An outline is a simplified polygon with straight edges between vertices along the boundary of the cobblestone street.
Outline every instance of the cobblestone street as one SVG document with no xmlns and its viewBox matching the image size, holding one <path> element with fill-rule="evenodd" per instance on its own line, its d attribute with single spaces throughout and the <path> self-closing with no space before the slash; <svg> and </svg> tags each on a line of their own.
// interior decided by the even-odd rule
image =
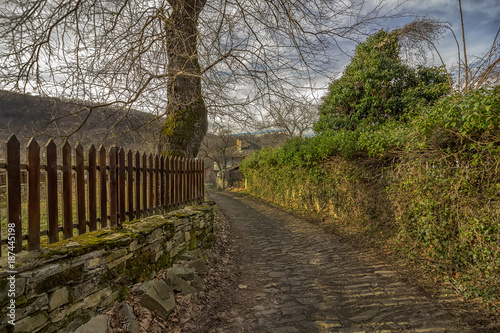
<svg viewBox="0 0 500 333">
<path fill-rule="evenodd" d="M 233 306 L 222 316 L 227 320 L 217 327 L 205 329 L 210 332 L 269 332 L 278 333 L 311 332 L 474 332 L 459 317 L 448 310 L 448 304 L 456 303 L 456 300 L 443 298 L 437 299 L 430 298 L 416 286 L 410 284 L 380 259 L 370 250 L 362 251 L 353 246 L 340 241 L 333 235 L 327 233 L 323 228 L 280 210 L 241 196 L 210 192 L 210 196 L 229 221 L 234 237 L 236 266 L 240 272 Z"/>
</svg>

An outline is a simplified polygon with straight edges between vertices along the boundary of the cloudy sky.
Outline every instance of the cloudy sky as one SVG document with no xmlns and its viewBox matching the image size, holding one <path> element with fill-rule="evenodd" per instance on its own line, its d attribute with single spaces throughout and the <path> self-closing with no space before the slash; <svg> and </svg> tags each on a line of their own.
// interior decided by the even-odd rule
<svg viewBox="0 0 500 333">
<path fill-rule="evenodd" d="M 500 0 L 462 0 L 462 4 L 465 33 L 468 54 L 479 56 L 487 51 L 491 45 L 500 26 Z M 461 40 L 462 36 L 461 32 L 459 7 L 458 0 L 412 0 L 405 5 L 404 8 L 421 17 L 426 16 L 430 16 L 451 23 L 457 37 Z M 439 43 L 439 49 L 448 62 L 457 62 L 457 52 L 455 43 L 451 33 L 447 33 Z M 406 23 L 412 21 L 407 19 Z"/>
</svg>

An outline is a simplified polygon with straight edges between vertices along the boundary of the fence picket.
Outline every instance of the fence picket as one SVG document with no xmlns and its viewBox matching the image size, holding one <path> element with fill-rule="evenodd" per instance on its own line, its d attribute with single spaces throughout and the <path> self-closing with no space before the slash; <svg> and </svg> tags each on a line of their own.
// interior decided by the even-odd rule
<svg viewBox="0 0 500 333">
<path fill-rule="evenodd" d="M 117 153 L 116 147 L 111 147 L 108 152 L 109 164 L 109 205 L 110 225 L 112 228 L 117 227 L 117 201 L 118 197 L 117 192 Z"/>
<path fill-rule="evenodd" d="M 99 187 L 100 199 L 99 197 L 100 203 L 99 205 L 100 209 L 100 220 L 101 228 L 107 227 L 107 221 L 108 217 L 107 210 L 107 177 L 106 148 L 101 145 L 99 149 Z"/>
<path fill-rule="evenodd" d="M 122 147 L 118 152 L 118 217 L 119 215 L 118 222 L 118 226 L 121 227 L 123 223 L 126 219 L 125 213 L 126 209 L 126 198 L 125 196 L 126 192 L 125 185 L 126 187 L 125 170 L 125 152 Z"/>
<path fill-rule="evenodd" d="M 15 238 L 14 247 L 14 253 L 19 253 L 22 249 L 22 236 L 21 213 L 21 196 L 20 161 L 20 144 L 15 135 L 12 135 L 6 144 L 7 180 L 7 202 L 8 210 L 7 215 L 8 219 L 9 229 L 13 226 Z M 12 245 L 9 242 L 9 247 Z"/>
<path fill-rule="evenodd" d="M 63 214 L 63 235 L 64 239 L 73 237 L 73 227 L 72 204 L 73 199 L 72 190 L 72 173 L 71 152 L 71 148 L 70 144 L 66 141 L 62 149 L 63 166 L 62 175 L 63 179 L 62 188 Z"/>
<path fill-rule="evenodd" d="M 140 153 L 137 151 L 135 155 L 135 206 L 136 204 L 135 213 L 135 218 L 139 218 L 141 215 L 141 191 L 140 193 L 141 186 L 141 182 L 140 178 L 141 174 L 140 159 Z"/>
<path fill-rule="evenodd" d="M 35 139 L 33 137 L 29 143 L 26 151 L 27 155 L 28 183 L 28 250 L 35 250 L 40 248 L 40 147 Z"/>
<path fill-rule="evenodd" d="M 165 157 L 165 199 L 164 203 L 165 207 L 165 213 L 170 211 L 169 203 L 170 199 L 169 200 L 170 194 L 169 196 L 170 186 L 170 159 L 167 157 Z"/>
<path fill-rule="evenodd" d="M 181 190 L 180 192 L 181 187 L 181 183 L 180 170 L 179 171 L 180 165 L 180 157 L 176 157 L 174 161 L 175 165 L 175 210 L 176 208 L 177 210 L 180 205 L 181 200 L 180 196 Z"/>
<path fill-rule="evenodd" d="M 162 155 L 160 157 L 160 195 L 159 206 L 159 213 L 164 213 L 165 211 L 165 163 L 164 165 L 165 160 Z"/>
<path fill-rule="evenodd" d="M 57 173 L 57 146 L 51 138 L 46 145 L 46 163 L 47 167 L 46 174 L 47 206 L 48 233 L 49 243 L 53 243 L 59 240 L 58 206 L 58 196 Z"/>
<path fill-rule="evenodd" d="M 133 154 L 130 148 L 127 154 L 127 204 L 128 220 L 130 221 L 134 219 L 134 213 L 133 200 L 134 196 L 133 187 L 133 174 L 134 176 L 133 167 Z"/>
<path fill-rule="evenodd" d="M 183 177 L 182 198 L 183 196 L 182 204 L 186 204 L 187 202 L 187 184 L 188 176 L 187 163 L 187 159 L 185 158 L 182 159 L 182 164 L 181 168 L 183 176 L 182 179 Z"/>
<path fill-rule="evenodd" d="M 148 198 L 147 193 L 147 178 L 148 180 L 147 174 L 148 176 L 147 167 L 147 157 L 146 153 L 143 153 L 142 160 L 142 186 L 142 203 L 143 203 L 141 212 L 141 216 L 144 217 L 148 215 L 148 211 L 147 198 Z"/>
<path fill-rule="evenodd" d="M 200 202 L 203 203 L 204 199 L 204 174 L 205 170 L 204 166 L 204 162 L 202 159 L 201 164 L 201 171 L 200 175 L 201 181 L 201 197 Z"/>
<path fill-rule="evenodd" d="M 174 173 L 175 171 L 174 158 L 169 158 L 169 209 L 170 211 L 174 209 L 175 200 L 174 197 Z"/>
<path fill-rule="evenodd" d="M 154 168 L 153 161 L 153 155 L 151 154 L 149 155 L 148 174 L 149 181 L 148 186 L 148 192 L 149 196 L 148 203 L 148 208 L 147 210 L 149 215 L 153 215 L 153 207 L 154 203 L 153 202 L 154 198 L 153 183 Z"/>
<path fill-rule="evenodd" d="M 81 144 L 77 144 L 75 151 L 75 159 L 76 181 L 76 190 L 77 210 L 78 232 L 80 235 L 86 233 L 86 224 L 85 201 L 85 186 L 84 163 L 83 148 Z"/>
<path fill-rule="evenodd" d="M 94 144 L 89 148 L 88 159 L 88 213 L 89 227 L 89 231 L 93 231 L 97 229 L 97 210 L 96 206 L 97 200 L 97 193 L 96 189 L 97 183 L 96 174 L 97 170 L 96 157 L 96 150 Z"/>
<path fill-rule="evenodd" d="M 154 211 L 155 215 L 160 213 L 160 203 L 159 182 L 159 159 L 157 153 L 154 157 L 154 208 L 155 206 Z"/>
</svg>

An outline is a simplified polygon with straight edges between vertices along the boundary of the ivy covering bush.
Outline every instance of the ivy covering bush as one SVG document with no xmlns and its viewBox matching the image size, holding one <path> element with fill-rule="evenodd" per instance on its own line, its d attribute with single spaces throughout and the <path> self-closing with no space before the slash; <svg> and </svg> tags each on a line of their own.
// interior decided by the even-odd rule
<svg viewBox="0 0 500 333">
<path fill-rule="evenodd" d="M 314 131 L 319 132 L 341 129 L 354 129 L 358 127 L 360 122 L 382 123 L 388 120 L 395 120 L 402 119 L 404 115 L 416 108 L 431 104 L 449 91 L 449 87 L 446 75 L 441 68 L 431 67 L 421 67 L 413 68 L 406 64 L 400 59 L 398 41 L 398 29 L 391 32 L 381 30 L 357 46 L 354 57 L 346 68 L 341 78 L 333 81 L 329 86 L 329 90 L 319 111 L 320 119 L 314 126 Z"/>
<path fill-rule="evenodd" d="M 325 131 L 313 138 L 294 138 L 281 148 L 259 151 L 242 162 L 241 168 L 247 180 L 249 193 L 288 207 L 327 215 L 335 225 L 343 229 L 379 240 L 387 249 L 440 273 L 449 284 L 469 297 L 479 297 L 493 306 L 498 306 L 500 285 L 500 87 L 489 90 L 480 90 L 464 95 L 452 95 L 442 98 L 432 106 L 417 108 L 405 121 L 391 120 L 379 125 L 361 120 L 355 130 L 344 129 Z"/>
</svg>

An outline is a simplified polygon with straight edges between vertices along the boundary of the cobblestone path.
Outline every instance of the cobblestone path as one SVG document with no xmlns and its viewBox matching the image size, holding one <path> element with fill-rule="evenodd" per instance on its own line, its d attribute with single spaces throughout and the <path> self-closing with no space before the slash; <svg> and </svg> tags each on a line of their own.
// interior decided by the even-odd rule
<svg viewBox="0 0 500 333">
<path fill-rule="evenodd" d="M 225 315 L 227 322 L 224 327 L 219 326 L 214 332 L 265 332 L 282 333 L 305 332 L 473 332 L 447 309 L 447 301 L 432 299 L 415 286 L 409 284 L 371 251 L 362 251 L 351 245 L 338 241 L 335 236 L 327 233 L 319 226 L 282 211 L 240 196 L 210 192 L 210 196 L 229 220 L 235 237 L 237 266 L 241 274 L 238 282 L 239 286 L 232 309 Z"/>
</svg>

